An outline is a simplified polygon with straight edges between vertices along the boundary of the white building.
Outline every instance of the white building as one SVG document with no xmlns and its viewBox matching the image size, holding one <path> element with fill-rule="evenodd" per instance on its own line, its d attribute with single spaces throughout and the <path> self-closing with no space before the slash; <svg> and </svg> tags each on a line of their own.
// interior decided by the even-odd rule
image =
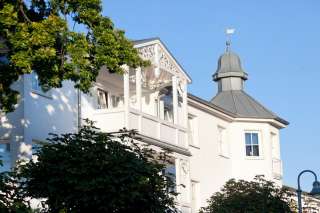
<svg viewBox="0 0 320 213">
<path fill-rule="evenodd" d="M 127 66 L 125 75 L 111 74 L 103 67 L 90 94 L 81 94 L 73 87 L 73 83 L 66 81 L 61 89 L 52 89 L 46 93 L 42 91 L 38 84 L 37 76 L 33 74 L 24 76 L 13 86 L 19 90 L 22 97 L 14 112 L 1 117 L 0 124 L 0 152 L 4 156 L 5 169 L 11 168 L 17 158 L 31 152 L 33 146 L 47 138 L 49 132 L 62 133 L 73 131 L 77 131 L 79 119 L 87 118 L 96 121 L 96 125 L 104 131 L 117 131 L 124 127 L 128 129 L 137 129 L 143 141 L 158 147 L 167 148 L 173 151 L 175 158 L 174 170 L 176 174 L 176 183 L 186 185 L 177 189 L 181 193 L 178 198 L 179 206 L 183 212 L 195 212 L 200 207 L 206 205 L 206 200 L 227 181 L 231 178 L 251 180 L 255 175 L 261 175 L 282 185 L 282 164 L 280 154 L 279 130 L 285 127 L 288 123 L 264 107 L 247 94 L 244 90 L 244 82 L 248 77 L 241 67 L 240 59 L 236 54 L 228 50 L 219 58 L 217 71 L 213 74 L 213 80 L 217 82 L 218 92 L 210 102 L 187 93 L 187 89 L 192 80 L 158 37 L 134 42 L 142 58 L 150 60 L 153 64 L 147 68 L 132 69 Z"/>
</svg>

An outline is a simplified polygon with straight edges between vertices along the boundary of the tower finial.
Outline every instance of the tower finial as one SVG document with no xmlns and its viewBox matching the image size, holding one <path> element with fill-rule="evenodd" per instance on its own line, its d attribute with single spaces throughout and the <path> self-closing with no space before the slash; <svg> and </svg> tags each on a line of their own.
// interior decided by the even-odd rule
<svg viewBox="0 0 320 213">
<path fill-rule="evenodd" d="M 227 28 L 225 31 L 227 37 L 226 46 L 226 52 L 229 52 L 230 51 L 231 41 L 231 35 L 235 33 L 235 29 L 233 28 Z"/>
</svg>

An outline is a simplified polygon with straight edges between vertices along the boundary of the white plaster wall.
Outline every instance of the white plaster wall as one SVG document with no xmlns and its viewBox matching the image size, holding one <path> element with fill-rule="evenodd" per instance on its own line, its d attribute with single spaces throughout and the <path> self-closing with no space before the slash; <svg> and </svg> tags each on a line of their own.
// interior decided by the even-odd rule
<svg viewBox="0 0 320 213">
<path fill-rule="evenodd" d="M 218 140 L 217 136 L 218 126 L 222 126 L 228 129 L 229 123 L 219 118 L 201 110 L 195 108 L 191 106 L 188 106 L 188 110 L 189 114 L 195 115 L 197 120 L 198 140 L 198 147 L 190 146 L 189 148 L 192 154 L 190 158 L 190 174 L 191 180 L 198 181 L 200 186 L 199 201 L 199 206 L 206 206 L 206 202 L 209 197 L 215 192 L 220 190 L 221 186 L 231 177 L 232 166 L 231 159 L 223 157 L 219 155 Z"/>
<path fill-rule="evenodd" d="M 16 107 L 15 111 L 7 114 L 0 114 L 0 139 L 10 140 L 11 152 L 12 157 L 11 160 L 11 166 L 13 166 L 17 158 L 18 153 L 20 145 L 20 143 L 22 143 L 24 139 L 24 125 L 26 125 L 26 121 L 24 118 L 24 85 L 23 83 L 24 79 L 22 75 L 17 82 L 16 82 L 12 85 L 12 89 L 13 89 L 17 90 L 20 94 L 20 98 L 18 102 L 15 107 Z"/>
<path fill-rule="evenodd" d="M 251 180 L 257 175 L 264 175 L 268 179 L 276 182 L 281 185 L 281 180 L 274 179 L 272 169 L 272 146 L 270 134 L 271 134 L 271 130 L 279 135 L 279 130 L 273 127 L 268 123 L 240 122 L 233 122 L 229 127 L 229 133 L 231 146 L 232 164 L 233 165 L 232 172 L 232 177 L 238 179 Z M 260 156 L 258 157 L 247 157 L 245 151 L 245 131 L 255 131 L 259 132 Z"/>
<path fill-rule="evenodd" d="M 275 134 L 278 146 L 277 149 L 280 150 L 279 135 L 279 130 L 268 123 L 248 122 L 228 122 L 214 115 L 189 105 L 188 110 L 189 114 L 196 116 L 197 122 L 196 128 L 198 132 L 198 146 L 189 146 L 192 156 L 190 159 L 190 176 L 191 180 L 198 181 L 200 184 L 199 202 L 201 206 L 206 206 L 208 198 L 214 193 L 220 190 L 223 185 L 231 178 L 248 180 L 250 181 L 257 175 L 263 175 L 268 179 L 273 181 L 281 186 L 283 180 L 274 178 L 272 166 L 272 152 L 271 133 Z M 251 158 L 246 156 L 245 149 L 245 131 L 259 131 L 260 152 L 261 156 Z M 226 157 L 220 155 L 218 139 L 218 126 L 225 128 L 226 134 L 225 140 L 229 146 L 229 155 Z"/>
<path fill-rule="evenodd" d="M 25 75 L 24 86 L 24 118 L 26 123 L 24 131 L 25 135 L 25 143 L 30 144 L 33 139 L 40 140 L 44 140 L 48 137 L 48 133 L 55 133 L 59 134 L 62 133 L 73 132 L 77 130 L 77 92 L 74 88 L 74 84 L 70 81 L 63 82 L 63 87 L 58 89 L 51 89 L 48 93 L 44 94 L 40 92 L 33 91 L 31 85 L 31 75 Z"/>
<path fill-rule="evenodd" d="M 188 113 L 196 116 L 197 122 L 196 123 L 198 146 L 188 146 L 192 155 L 189 159 L 185 158 L 190 164 L 190 179 L 199 182 L 199 207 L 205 206 L 208 198 L 215 192 L 219 191 L 226 181 L 231 178 L 251 180 L 256 175 L 264 175 L 269 179 L 276 181 L 281 185 L 281 180 L 277 180 L 273 179 L 272 166 L 272 146 L 270 134 L 272 133 L 276 135 L 276 139 L 279 143 L 279 130 L 267 123 L 249 122 L 228 122 L 212 114 L 192 106 L 188 106 Z M 77 131 L 77 90 L 74 89 L 72 82 L 68 81 L 64 82 L 63 88 L 57 89 L 52 89 L 47 95 L 39 94 L 31 89 L 31 79 L 29 75 L 25 75 L 23 80 L 17 82 L 16 87 L 20 90 L 23 95 L 22 100 L 15 113 L 10 113 L 5 117 L 1 117 L 1 125 L 0 132 L 2 137 L 7 136 L 15 138 L 15 144 L 23 143 L 30 144 L 32 139 L 43 140 L 47 138 L 49 132 L 58 133 L 63 133 Z M 259 131 L 260 135 L 261 157 L 253 159 L 248 159 L 245 154 L 245 146 L 244 131 Z M 93 118 L 92 115 L 96 113 L 95 106 L 96 99 L 94 95 L 82 94 L 82 118 Z M 229 145 L 230 155 L 226 157 L 221 156 L 219 152 L 218 135 L 218 126 L 226 128 L 226 140 Z M 180 196 L 186 206 L 190 206 L 190 200 L 186 194 L 191 190 L 187 188 L 183 195 Z M 177 168 L 178 182 L 180 181 L 180 167 Z M 110 123 L 115 122 L 112 118 Z"/>
</svg>

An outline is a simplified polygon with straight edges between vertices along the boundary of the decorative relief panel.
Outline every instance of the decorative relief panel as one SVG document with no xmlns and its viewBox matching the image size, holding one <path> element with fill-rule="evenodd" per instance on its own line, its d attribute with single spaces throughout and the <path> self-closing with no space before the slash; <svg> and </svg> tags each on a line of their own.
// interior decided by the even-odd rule
<svg viewBox="0 0 320 213">
<path fill-rule="evenodd" d="M 185 203 L 190 201 L 189 196 L 190 179 L 189 170 L 189 164 L 188 160 L 184 159 L 180 159 L 179 164 L 180 169 L 179 172 L 179 184 L 181 184 L 180 190 L 179 192 L 181 193 L 179 197 L 181 201 Z"/>
<path fill-rule="evenodd" d="M 141 57 L 146 60 L 154 60 L 155 52 L 155 45 L 147 45 L 149 46 L 145 46 L 138 49 L 138 51 Z"/>
<path fill-rule="evenodd" d="M 188 181 L 189 177 L 189 165 L 187 160 L 185 160 L 181 159 L 180 162 L 180 183 L 186 186 L 188 184 L 189 180 Z"/>
<path fill-rule="evenodd" d="M 159 49 L 159 60 L 160 68 L 161 68 L 168 71 L 169 72 L 173 74 L 177 74 L 179 73 L 177 69 L 175 64 L 173 62 L 167 55 L 161 47 Z"/>
<path fill-rule="evenodd" d="M 175 75 L 179 75 L 180 74 L 176 65 L 163 49 L 160 45 L 156 48 L 155 47 L 156 43 L 155 45 L 150 45 L 139 48 L 138 51 L 141 57 L 146 60 L 150 60 L 152 61 L 154 66 L 155 66 L 159 65 L 159 69 L 160 68 Z M 156 50 L 157 49 L 157 53 L 155 52 Z M 157 57 L 159 58 L 154 58 Z"/>
</svg>

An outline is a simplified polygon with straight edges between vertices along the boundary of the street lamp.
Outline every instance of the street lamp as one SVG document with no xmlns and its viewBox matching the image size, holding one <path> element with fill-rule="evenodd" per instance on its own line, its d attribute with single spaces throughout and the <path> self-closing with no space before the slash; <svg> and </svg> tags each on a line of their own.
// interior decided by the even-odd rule
<svg viewBox="0 0 320 213">
<path fill-rule="evenodd" d="M 313 171 L 309 170 L 303 170 L 298 176 L 298 186 L 297 193 L 298 201 L 298 205 L 299 213 L 302 213 L 302 207 L 301 196 L 302 192 L 300 184 L 300 179 L 301 175 L 308 172 L 313 174 L 315 178 L 315 181 L 313 183 L 313 187 L 310 193 L 310 195 L 320 195 L 320 183 L 317 179 L 317 175 Z"/>
</svg>

